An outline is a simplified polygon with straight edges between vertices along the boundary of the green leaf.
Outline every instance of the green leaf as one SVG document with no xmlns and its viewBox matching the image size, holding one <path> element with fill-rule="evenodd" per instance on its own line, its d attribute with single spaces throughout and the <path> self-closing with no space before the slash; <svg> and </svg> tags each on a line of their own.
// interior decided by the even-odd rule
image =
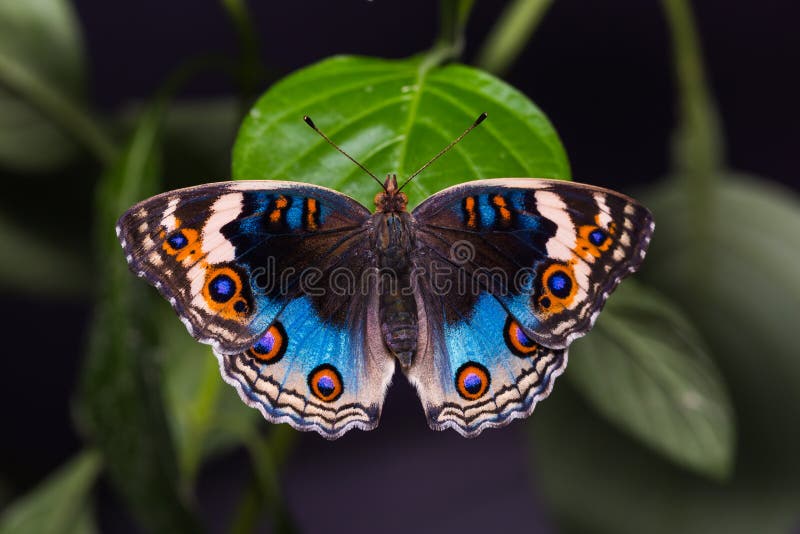
<svg viewBox="0 0 800 534">
<path fill-rule="evenodd" d="M 79 534 L 93 534 L 96 530 L 90 508 L 90 491 L 96 480 L 101 468 L 101 457 L 96 451 L 85 451 L 54 473 L 29 494 L 14 502 L 4 510 L 0 520 L 0 534 L 21 534 L 25 533 L 38 534 L 60 534 L 64 532 Z"/>
<path fill-rule="evenodd" d="M 758 469 L 783 478 L 789 475 L 800 485 L 800 465 L 796 461 L 796 451 L 800 449 L 800 430 L 797 426 L 797 408 L 800 404 L 800 364 L 796 334 L 800 304 L 800 281 L 797 268 L 800 263 L 800 200 L 795 193 L 767 181 L 744 176 L 726 175 L 718 179 L 709 210 L 709 231 L 700 239 L 687 216 L 688 208 L 679 180 L 671 180 L 644 197 L 659 225 L 643 273 L 650 284 L 680 304 L 707 341 L 732 390 L 741 429 L 745 431 L 745 440 L 741 448 L 748 459 L 758 463 Z M 702 250 L 706 260 L 698 267 L 697 250 Z"/>
<path fill-rule="evenodd" d="M 27 105 L 19 98 L 13 95 L 0 85 L 0 165 L 16 171 L 43 173 L 61 166 L 68 162 L 76 153 L 75 143 L 51 122 L 45 118 L 41 112 Z"/>
<path fill-rule="evenodd" d="M 166 407 L 180 462 L 181 473 L 189 486 L 193 481 L 203 459 L 243 442 L 245 436 L 257 434 L 258 426 L 263 423 L 260 413 L 242 403 L 238 394 L 221 379 L 218 361 L 208 346 L 200 344 L 189 335 L 183 325 L 175 319 L 173 310 L 164 303 L 158 310 L 161 326 L 160 349 L 164 356 L 164 383 Z"/>
<path fill-rule="evenodd" d="M 111 479 L 142 522 L 155 532 L 196 532 L 200 527 L 188 509 L 186 489 L 179 486 L 177 461 L 164 412 L 159 379 L 157 322 L 153 313 L 156 296 L 129 272 L 114 233 L 116 219 L 130 205 L 156 192 L 160 168 L 160 147 L 165 101 L 163 95 L 146 110 L 126 149 L 115 166 L 103 178 L 97 206 L 97 240 L 103 278 L 100 301 L 96 309 L 88 356 L 82 378 L 83 423 L 104 454 Z"/>
<path fill-rule="evenodd" d="M 370 206 L 377 187 L 362 171 L 330 147 L 302 121 L 302 115 L 309 115 L 323 131 L 355 158 L 378 174 L 397 173 L 399 179 L 407 177 L 461 133 L 483 111 L 490 117 L 448 153 L 412 182 L 407 189 L 412 206 L 444 187 L 478 178 L 524 176 L 568 179 L 570 175 L 566 154 L 554 129 L 541 111 L 520 92 L 484 71 L 456 64 L 436 68 L 424 57 L 393 61 L 360 57 L 334 57 L 297 72 L 278 82 L 261 97 L 242 124 L 233 152 L 233 178 L 238 179 L 284 179 L 309 182 L 334 188 Z"/>
<path fill-rule="evenodd" d="M 81 295 L 87 293 L 90 286 L 88 262 L 70 250 L 56 243 L 49 242 L 8 219 L 0 214 L 0 279 L 4 290 L 40 295 Z"/>
<path fill-rule="evenodd" d="M 80 32 L 71 4 L 64 0 L 0 0 L 0 164 L 22 171 L 46 171 L 62 164 L 74 153 L 75 139 L 85 142 L 103 158 L 108 157 L 112 150 L 107 140 L 79 109 L 85 90 L 85 61 Z M 65 127 L 69 128 L 75 136 L 65 134 Z"/>
<path fill-rule="evenodd" d="M 232 98 L 217 98 L 213 99 L 179 99 L 171 103 L 164 123 L 163 162 L 165 182 L 163 190 L 195 185 L 199 183 L 225 180 L 230 178 L 231 158 L 231 146 L 235 138 L 241 117 L 238 102 Z M 132 131 L 143 110 L 141 104 L 131 106 L 124 110 L 116 121 L 122 131 Z"/>
<path fill-rule="evenodd" d="M 733 413 L 721 376 L 707 354 L 700 336 L 687 318 L 671 303 L 657 294 L 631 281 L 627 281 L 613 294 L 590 335 L 574 343 L 571 348 L 568 377 L 601 414 L 645 443 L 674 461 L 700 473 L 719 478 L 727 477 L 731 473 L 735 439 Z"/>
<path fill-rule="evenodd" d="M 265 509 L 270 512 L 273 530 L 278 533 L 285 534 L 297 532 L 297 528 L 289 513 L 282 495 L 279 478 L 279 467 L 283 465 L 299 435 L 297 431 L 286 425 L 274 425 L 266 438 L 254 433 L 250 433 L 243 436 L 245 444 L 249 451 L 254 473 L 253 484 L 241 502 L 229 531 L 233 534 L 253 532 L 256 528 L 260 517 Z"/>
<path fill-rule="evenodd" d="M 675 534 L 704 534 L 715 532 L 734 534 L 785 534 L 797 525 L 797 504 L 800 500 L 799 487 L 788 485 L 782 480 L 757 470 L 744 470 L 738 465 L 733 479 L 724 483 L 700 477 L 684 469 L 676 468 L 675 464 L 619 432 L 584 403 L 569 382 L 555 389 L 549 399 L 538 408 L 529 425 L 534 442 L 531 475 L 537 482 L 538 491 L 556 521 L 559 532 L 587 534 Z M 573 371 L 571 361 L 567 376 Z"/>
</svg>

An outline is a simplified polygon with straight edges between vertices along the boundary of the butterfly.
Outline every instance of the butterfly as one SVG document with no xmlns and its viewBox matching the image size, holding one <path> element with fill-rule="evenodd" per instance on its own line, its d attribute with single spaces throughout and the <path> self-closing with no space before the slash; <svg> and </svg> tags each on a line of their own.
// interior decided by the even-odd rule
<svg viewBox="0 0 800 534">
<path fill-rule="evenodd" d="M 431 429 L 453 429 L 467 438 L 531 414 L 567 366 L 567 346 L 592 328 L 610 292 L 642 263 L 655 225 L 649 211 L 630 197 L 602 188 L 567 181 L 526 178 L 482 179 L 441 190 L 409 212 L 403 188 L 418 172 L 399 186 L 395 174 L 380 181 L 380 187 L 373 212 L 344 194 L 320 186 L 286 181 L 246 181 L 214 183 L 163 193 L 131 207 L 119 220 L 116 230 L 131 270 L 152 284 L 170 303 L 195 339 L 213 346 L 223 379 L 234 387 L 246 404 L 259 410 L 267 420 L 335 439 L 354 428 L 369 430 L 377 427 L 384 399 L 397 364 L 417 390 Z"/>
</svg>

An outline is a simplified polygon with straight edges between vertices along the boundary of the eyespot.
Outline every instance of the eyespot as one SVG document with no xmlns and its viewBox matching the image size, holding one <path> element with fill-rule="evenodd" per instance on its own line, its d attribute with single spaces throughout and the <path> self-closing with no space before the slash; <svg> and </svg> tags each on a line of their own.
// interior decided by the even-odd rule
<svg viewBox="0 0 800 534">
<path fill-rule="evenodd" d="M 460 396 L 467 400 L 476 400 L 482 397 L 488 391 L 490 383 L 490 376 L 486 368 L 482 365 L 476 362 L 467 362 L 458 369 L 455 375 L 455 386 Z"/>
<path fill-rule="evenodd" d="M 607 234 L 602 230 L 598 228 L 590 232 L 588 236 L 590 243 L 598 247 L 604 243 L 607 238 Z"/>
<path fill-rule="evenodd" d="M 509 317 L 506 322 L 504 330 L 504 337 L 507 345 L 513 354 L 522 357 L 527 357 L 537 352 L 538 344 L 527 336 L 521 327 L 518 322 Z"/>
<path fill-rule="evenodd" d="M 226 274 L 218 274 L 210 280 L 208 284 L 209 294 L 214 301 L 220 303 L 224 303 L 230 300 L 236 294 L 236 284 L 232 278 Z"/>
<path fill-rule="evenodd" d="M 173 234 L 166 240 L 170 247 L 175 250 L 179 250 L 185 247 L 189 242 L 183 231 L 179 230 Z"/>
<path fill-rule="evenodd" d="M 203 287 L 202 294 L 209 308 L 224 318 L 234 320 L 239 320 L 250 311 L 250 304 L 244 290 L 241 276 L 234 268 L 227 267 L 211 267 L 206 270 L 206 281 Z"/>
<path fill-rule="evenodd" d="M 329 364 L 322 364 L 311 371 L 308 376 L 308 384 L 310 389 L 314 396 L 325 402 L 331 402 L 336 400 L 343 394 L 343 382 L 340 374 L 336 368 Z"/>
<path fill-rule="evenodd" d="M 175 231 L 167 237 L 163 231 L 160 233 L 160 237 L 164 240 L 162 246 L 163 250 L 170 256 L 174 256 L 177 261 L 181 262 L 190 257 L 196 260 L 200 258 L 201 252 L 199 234 L 196 230 L 188 228 L 183 228 Z M 178 226 L 180 221 L 176 219 Z"/>
<path fill-rule="evenodd" d="M 285 330 L 281 323 L 275 321 L 255 344 L 246 351 L 249 355 L 263 363 L 273 364 L 281 360 L 286 350 L 287 344 L 287 338 Z"/>
<path fill-rule="evenodd" d="M 601 257 L 603 253 L 608 251 L 613 241 L 610 235 L 614 233 L 612 222 L 607 230 L 595 225 L 586 225 L 579 227 L 578 231 L 576 252 L 585 259 L 592 261 L 592 257 L 597 258 Z"/>
<path fill-rule="evenodd" d="M 572 303 L 578 288 L 571 265 L 559 263 L 552 263 L 542 270 L 539 294 L 536 300 L 538 308 L 543 309 L 547 314 L 560 312 Z"/>
<path fill-rule="evenodd" d="M 550 273 L 546 280 L 547 286 L 551 293 L 558 298 L 563 299 L 569 295 L 572 287 L 572 280 L 565 272 L 557 270 L 551 273 Z"/>
</svg>

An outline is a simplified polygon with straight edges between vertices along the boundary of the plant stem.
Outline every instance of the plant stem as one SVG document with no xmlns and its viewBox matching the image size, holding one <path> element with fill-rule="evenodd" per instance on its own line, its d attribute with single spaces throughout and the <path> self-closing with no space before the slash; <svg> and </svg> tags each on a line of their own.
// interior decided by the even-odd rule
<svg viewBox="0 0 800 534">
<path fill-rule="evenodd" d="M 464 31 L 475 0 L 440 0 L 440 18 L 441 18 L 439 35 L 436 42 L 428 54 L 423 64 L 425 69 L 438 65 L 451 59 L 458 58 L 464 50 Z"/>
<path fill-rule="evenodd" d="M 219 0 L 227 13 L 236 31 L 239 42 L 241 56 L 237 70 L 237 78 L 240 86 L 243 115 L 247 111 L 258 93 L 259 87 L 265 76 L 265 70 L 260 60 L 258 34 L 253 24 L 246 0 Z"/>
<path fill-rule="evenodd" d="M 688 0 L 661 0 L 671 34 L 673 53 L 673 61 L 677 83 L 679 114 L 678 124 L 673 135 L 673 167 L 682 187 L 688 212 L 688 224 L 692 228 L 691 242 L 686 244 L 692 249 L 691 257 L 697 272 L 702 274 L 694 282 L 703 286 L 710 281 L 711 274 L 705 267 L 712 261 L 707 244 L 710 237 L 710 226 L 714 216 L 716 186 L 723 163 L 722 135 L 717 110 L 706 79 L 699 39 L 693 14 Z"/>
<path fill-rule="evenodd" d="M 677 81 L 680 112 L 678 128 L 675 135 L 675 145 L 674 164 L 677 170 L 693 175 L 693 180 L 711 180 L 722 165 L 723 158 L 722 135 L 716 107 L 707 82 L 700 43 L 693 14 L 688 0 L 661 0 L 671 34 L 675 74 Z"/>
<path fill-rule="evenodd" d="M 98 125 L 88 112 L 77 104 L 70 98 L 42 81 L 17 62 L 0 53 L 0 83 L 4 84 L 20 97 L 39 110 L 65 133 L 83 145 L 103 164 L 107 165 L 114 161 L 117 149 L 107 133 Z"/>
<path fill-rule="evenodd" d="M 505 74 L 516 60 L 554 0 L 514 0 L 503 12 L 493 27 L 477 57 L 476 64 L 480 68 L 499 75 Z"/>
</svg>

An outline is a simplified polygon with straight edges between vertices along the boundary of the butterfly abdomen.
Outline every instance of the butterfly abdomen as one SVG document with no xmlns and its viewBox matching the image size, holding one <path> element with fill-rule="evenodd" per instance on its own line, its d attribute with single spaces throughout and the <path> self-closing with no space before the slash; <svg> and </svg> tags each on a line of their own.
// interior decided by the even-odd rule
<svg viewBox="0 0 800 534">
<path fill-rule="evenodd" d="M 405 212 L 381 213 L 374 214 L 375 242 L 380 274 L 378 278 L 378 289 L 380 296 L 379 317 L 383 339 L 386 346 L 398 359 L 404 367 L 411 366 L 417 349 L 418 324 L 416 303 L 411 285 L 411 256 L 413 248 L 411 225 L 411 216 Z"/>
</svg>

